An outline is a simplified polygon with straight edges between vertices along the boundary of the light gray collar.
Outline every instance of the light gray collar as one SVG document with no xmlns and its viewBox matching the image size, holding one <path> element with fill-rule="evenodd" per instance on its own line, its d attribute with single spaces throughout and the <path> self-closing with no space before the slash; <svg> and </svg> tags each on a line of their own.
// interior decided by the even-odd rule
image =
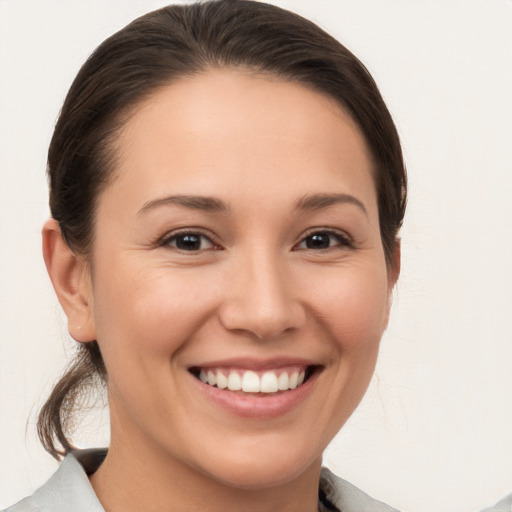
<svg viewBox="0 0 512 512">
<path fill-rule="evenodd" d="M 32 495 L 31 499 L 39 511 L 44 512 L 105 512 L 94 492 L 84 468 L 71 452 L 65 458 L 58 469 L 47 482 Z"/>
</svg>

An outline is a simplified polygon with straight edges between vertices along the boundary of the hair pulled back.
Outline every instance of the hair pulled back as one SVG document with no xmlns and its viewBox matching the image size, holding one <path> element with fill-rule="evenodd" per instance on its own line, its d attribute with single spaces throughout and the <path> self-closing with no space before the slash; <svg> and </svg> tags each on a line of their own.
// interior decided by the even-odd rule
<svg viewBox="0 0 512 512">
<path fill-rule="evenodd" d="M 83 65 L 73 83 L 64 102 L 49 149 L 48 164 L 51 215 L 58 221 L 64 238 L 72 251 L 87 258 L 93 247 L 96 202 L 100 193 L 115 177 L 115 147 L 116 135 L 138 103 L 159 88 L 177 79 L 213 68 L 239 67 L 301 83 L 337 100 L 356 122 L 365 138 L 373 160 L 382 241 L 388 265 L 392 265 L 397 235 L 403 220 L 406 200 L 406 174 L 397 131 L 374 81 L 362 63 L 337 41 L 313 23 L 295 14 L 272 5 L 250 0 L 213 0 L 189 5 L 172 5 L 142 16 L 103 42 Z M 53 390 L 39 415 L 38 432 L 44 448 L 57 459 L 73 447 L 68 437 L 73 414 L 84 392 L 99 380 L 105 383 L 107 376 L 97 341 L 79 344 L 78 354 Z"/>
</svg>

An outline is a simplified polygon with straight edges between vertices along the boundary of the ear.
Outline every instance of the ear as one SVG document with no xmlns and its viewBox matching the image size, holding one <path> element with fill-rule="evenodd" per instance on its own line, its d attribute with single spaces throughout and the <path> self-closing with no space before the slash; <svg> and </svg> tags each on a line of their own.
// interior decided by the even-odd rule
<svg viewBox="0 0 512 512">
<path fill-rule="evenodd" d="M 82 342 L 96 340 L 96 332 L 92 307 L 92 290 L 89 266 L 83 258 L 77 255 L 69 248 L 62 235 L 58 222 L 50 218 L 43 226 L 42 237 L 43 256 L 49 276 L 61 305 L 67 317 L 69 334 L 77 341 Z"/>
<path fill-rule="evenodd" d="M 386 329 L 389 322 L 390 312 L 392 304 L 392 298 L 393 290 L 399 277 L 401 265 L 401 241 L 398 239 L 396 239 L 394 245 L 392 257 L 387 269 L 388 277 L 388 301 L 386 313 L 385 318 L 385 323 L 384 325 Z"/>
<path fill-rule="evenodd" d="M 388 281 L 390 292 L 394 287 L 399 277 L 401 266 L 401 240 L 397 238 L 394 243 L 392 258 L 388 270 Z"/>
</svg>

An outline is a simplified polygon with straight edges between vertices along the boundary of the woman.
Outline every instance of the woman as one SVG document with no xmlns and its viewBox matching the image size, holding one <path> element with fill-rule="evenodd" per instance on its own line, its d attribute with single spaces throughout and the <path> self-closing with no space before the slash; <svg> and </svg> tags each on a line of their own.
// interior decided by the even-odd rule
<svg viewBox="0 0 512 512">
<path fill-rule="evenodd" d="M 43 229 L 45 262 L 74 338 L 82 344 L 82 354 L 56 388 L 42 412 L 39 425 L 42 441 L 53 456 L 68 454 L 58 473 L 47 485 L 12 510 L 30 510 L 34 507 L 80 510 L 215 510 L 234 506 L 243 510 L 392 510 L 321 469 L 321 453 L 355 408 L 368 384 L 389 312 L 390 294 L 399 272 L 398 232 L 405 206 L 405 173 L 396 131 L 375 85 L 360 63 L 345 49 L 308 22 L 276 8 L 248 2 L 223 1 L 188 7 L 172 7 L 143 17 L 105 42 L 81 70 L 66 100 L 50 147 L 49 164 L 52 218 Z M 66 433 L 67 413 L 85 384 L 99 377 L 107 383 L 113 437 L 108 452 L 74 452 Z"/>
</svg>

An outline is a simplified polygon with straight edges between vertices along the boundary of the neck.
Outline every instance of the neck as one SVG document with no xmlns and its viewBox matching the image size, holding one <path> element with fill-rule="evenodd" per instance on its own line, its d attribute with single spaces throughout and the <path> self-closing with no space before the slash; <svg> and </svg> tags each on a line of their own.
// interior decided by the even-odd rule
<svg viewBox="0 0 512 512">
<path fill-rule="evenodd" d="M 106 512 L 128 512 L 144 510 L 146 512 L 181 512 L 185 510 L 189 512 L 224 512 L 228 510 L 242 510 L 246 512 L 318 512 L 318 490 L 320 474 L 321 460 L 316 461 L 296 477 L 276 485 L 253 488 L 240 488 L 219 480 L 169 455 L 164 454 L 160 447 L 150 446 L 139 439 L 124 439 L 120 441 L 113 430 L 112 441 L 108 453 L 102 465 L 90 478 L 93 487 Z"/>
</svg>

